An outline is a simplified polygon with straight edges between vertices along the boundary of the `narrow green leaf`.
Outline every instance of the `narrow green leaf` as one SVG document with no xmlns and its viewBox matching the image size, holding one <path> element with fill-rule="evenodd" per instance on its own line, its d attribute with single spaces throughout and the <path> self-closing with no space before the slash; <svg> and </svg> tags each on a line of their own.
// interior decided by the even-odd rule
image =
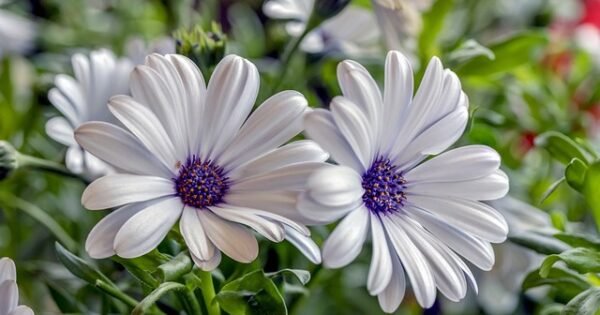
<svg viewBox="0 0 600 315">
<path fill-rule="evenodd" d="M 598 230 L 600 230 L 600 161 L 598 161 L 589 166 L 585 178 L 583 190 L 586 200 L 592 210 L 592 214 L 595 220 L 596 224 Z"/>
<path fill-rule="evenodd" d="M 553 158 L 566 165 L 570 163 L 574 159 L 578 159 L 585 163 L 589 163 L 587 155 L 584 149 L 580 147 L 577 143 L 565 135 L 555 131 L 548 131 L 538 136 L 535 140 L 535 145 L 547 150 Z"/>
<path fill-rule="evenodd" d="M 533 250 L 539 253 L 547 255 L 557 254 L 569 249 L 568 246 L 552 237 L 545 235 L 533 232 L 526 232 L 520 234 L 509 236 L 509 240 L 514 243 L 519 245 Z"/>
<path fill-rule="evenodd" d="M 600 252 L 587 248 L 573 248 L 562 253 L 548 256 L 543 262 L 540 270 L 540 274 L 543 278 L 547 275 L 548 271 L 557 261 L 561 260 L 565 262 L 569 268 L 583 274 L 592 272 L 595 273 L 600 272 Z"/>
<path fill-rule="evenodd" d="M 443 29 L 444 23 L 446 18 L 454 6 L 454 0 L 437 0 L 431 7 L 429 11 L 425 12 L 422 17 L 423 19 L 423 25 L 418 44 L 420 52 L 422 56 L 421 60 L 425 61 L 434 56 L 439 54 L 438 42 L 438 38 Z"/>
<path fill-rule="evenodd" d="M 175 280 L 190 272 L 193 266 L 191 259 L 188 252 L 184 251 L 178 255 L 167 262 L 160 265 L 157 269 L 156 273 L 158 277 L 162 280 L 162 282 Z"/>
<path fill-rule="evenodd" d="M 131 314 L 134 315 L 139 315 L 144 314 L 162 297 L 166 294 L 172 291 L 181 290 L 187 290 L 187 288 L 182 284 L 174 282 L 166 282 L 161 284 L 153 291 L 144 298 L 134 309 Z"/>
<path fill-rule="evenodd" d="M 583 292 L 578 295 L 567 304 L 562 311 L 561 315 L 595 315 L 600 314 L 600 288 L 591 288 Z"/>
<path fill-rule="evenodd" d="M 600 239 L 591 235 L 586 234 L 568 233 L 558 233 L 553 236 L 563 242 L 573 247 L 583 247 L 592 249 L 600 251 Z"/>
<path fill-rule="evenodd" d="M 577 158 L 573 158 L 567 166 L 565 170 L 565 176 L 566 180 L 570 187 L 582 193 L 585 182 L 585 178 L 587 170 L 587 166 L 585 162 Z"/>
<path fill-rule="evenodd" d="M 275 272 L 267 273 L 265 275 L 272 278 L 279 277 L 292 276 L 296 278 L 300 283 L 304 285 L 308 283 L 311 279 L 311 275 L 309 271 L 298 269 L 283 269 Z"/>
<path fill-rule="evenodd" d="M 268 278 L 262 270 L 255 270 L 243 276 L 224 285 L 220 292 L 217 294 L 216 299 L 224 310 L 234 315 L 257 315 L 261 314 L 284 315 L 288 314 L 284 299 L 277 287 L 270 278 Z"/>
<path fill-rule="evenodd" d="M 109 279 L 96 268 L 87 262 L 80 258 L 76 256 L 64 248 L 61 244 L 57 242 L 55 246 L 58 259 L 72 274 L 90 284 L 95 285 L 97 280 L 101 280 L 107 283 L 112 283 Z"/>
<path fill-rule="evenodd" d="M 447 60 L 448 64 L 458 65 L 462 64 L 474 58 L 479 57 L 484 57 L 490 60 L 494 60 L 495 58 L 493 51 L 477 42 L 476 40 L 470 39 L 463 43 L 448 55 Z"/>
<path fill-rule="evenodd" d="M 540 273 L 540 269 L 533 270 L 526 276 L 521 287 L 525 290 L 541 286 L 550 286 L 557 290 L 558 293 L 565 299 L 569 300 L 581 292 L 591 287 L 584 277 L 570 270 L 558 267 L 551 267 L 546 273 L 546 277 L 541 277 Z"/>
<path fill-rule="evenodd" d="M 565 177 L 562 177 L 550 185 L 548 188 L 542 195 L 539 202 L 537 203 L 542 204 L 546 200 L 557 190 L 560 185 L 561 184 L 566 181 Z"/>
</svg>

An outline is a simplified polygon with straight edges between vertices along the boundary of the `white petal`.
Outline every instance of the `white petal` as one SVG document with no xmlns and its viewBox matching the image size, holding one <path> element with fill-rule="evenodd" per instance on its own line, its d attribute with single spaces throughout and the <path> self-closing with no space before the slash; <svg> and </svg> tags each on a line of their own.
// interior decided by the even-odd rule
<svg viewBox="0 0 600 315">
<path fill-rule="evenodd" d="M 364 195 L 364 190 L 362 186 L 362 177 L 352 169 L 344 166 L 326 166 L 313 173 L 309 178 L 306 184 L 306 190 L 312 199 L 325 206 L 337 207 L 347 205 L 356 201 Z"/>
<path fill-rule="evenodd" d="M 182 156 L 178 157 L 176 149 L 172 141 L 159 120 L 149 109 L 135 101 L 130 97 L 121 95 L 111 98 L 109 105 L 110 111 L 138 138 L 140 142 L 170 170 L 176 169 L 176 165 L 188 156 Z"/>
<path fill-rule="evenodd" d="M 350 263 L 360 254 L 369 229 L 369 211 L 366 207 L 362 206 L 348 214 L 336 227 L 325 242 L 323 246 L 323 264 L 328 268 L 337 268 L 342 267 Z"/>
<path fill-rule="evenodd" d="M 215 214 L 228 221 L 240 223 L 249 227 L 261 235 L 273 242 L 279 242 L 283 241 L 285 234 L 283 225 L 260 216 L 253 212 L 254 209 L 245 208 L 228 205 L 210 206 L 210 210 Z"/>
<path fill-rule="evenodd" d="M 363 203 L 361 198 L 341 206 L 326 206 L 316 201 L 306 192 L 302 192 L 298 197 L 297 204 L 297 208 L 302 216 L 315 223 L 326 224 L 333 222 L 361 206 Z"/>
<path fill-rule="evenodd" d="M 285 238 L 293 245 L 308 259 L 314 264 L 320 264 L 322 260 L 321 257 L 321 253 L 318 247 L 315 243 L 310 237 L 298 232 L 298 231 L 287 226 L 284 226 L 286 235 Z"/>
<path fill-rule="evenodd" d="M 206 271 L 211 271 L 215 269 L 220 264 L 222 256 L 220 251 L 216 249 L 213 256 L 207 260 L 203 260 L 198 257 L 197 257 L 192 253 L 191 257 L 194 262 L 201 270 Z"/>
<path fill-rule="evenodd" d="M 100 178 L 91 183 L 84 191 L 82 197 L 82 203 L 87 209 L 94 210 L 106 209 L 119 206 L 130 203 L 144 201 L 170 195 L 175 195 L 174 183 L 170 180 L 158 177 L 121 174 L 111 174 Z"/>
<path fill-rule="evenodd" d="M 269 152 L 253 160 L 248 161 L 235 169 L 228 172 L 228 176 L 233 179 L 248 177 L 280 168 L 288 165 L 309 162 L 323 162 L 327 160 L 329 156 L 316 142 L 309 140 L 298 140 L 290 143 Z"/>
<path fill-rule="evenodd" d="M 75 132 L 75 137 L 78 143 L 86 150 L 102 160 L 119 169 L 129 173 L 144 175 L 150 175 L 169 178 L 175 174 L 168 169 L 153 156 L 133 135 L 121 128 L 115 125 L 103 122 L 90 122 L 81 125 Z"/>
<path fill-rule="evenodd" d="M 276 191 L 271 190 L 269 191 L 251 191 L 229 192 L 225 195 L 224 200 L 225 203 L 241 207 L 247 207 L 255 209 L 260 209 L 266 211 L 294 220 L 294 221 L 308 224 L 310 223 L 304 221 L 305 218 L 300 214 L 296 207 L 298 192 L 282 190 Z"/>
<path fill-rule="evenodd" d="M 17 283 L 13 280 L 6 280 L 0 284 L 0 314 L 7 314 L 11 311 L 17 306 L 19 297 Z"/>
<path fill-rule="evenodd" d="M 208 210 L 198 211 L 198 215 L 202 221 L 208 236 L 215 246 L 232 259 L 242 263 L 248 263 L 256 259 L 258 252 L 258 244 L 256 239 L 253 234 L 244 227 L 239 224 L 226 221 L 222 219 Z"/>
<path fill-rule="evenodd" d="M 433 196 L 446 196 L 472 200 L 492 200 L 501 198 L 507 194 L 509 187 L 508 176 L 503 172 L 498 170 L 493 173 L 485 177 L 472 180 L 449 182 L 425 182 L 417 184 L 413 186 L 407 186 L 405 192 L 411 194 Z"/>
<path fill-rule="evenodd" d="M 205 82 L 201 72 L 194 62 L 184 56 L 175 54 L 170 54 L 165 57 L 174 65 L 178 72 L 182 82 L 185 95 L 183 99 L 185 104 L 184 108 L 187 121 L 187 130 L 189 153 L 196 154 L 200 153 L 201 130 L 203 122 L 202 118 L 205 106 L 205 102 L 207 91 Z"/>
<path fill-rule="evenodd" d="M 339 130 L 352 148 L 356 155 L 359 157 L 364 169 L 368 169 L 373 160 L 374 150 L 374 139 L 376 132 L 372 131 L 373 125 L 369 125 L 367 118 L 358 106 L 348 99 L 337 95 L 330 103 L 332 116 Z"/>
<path fill-rule="evenodd" d="M 124 258 L 135 258 L 146 254 L 158 246 L 177 221 L 182 213 L 183 205 L 178 197 L 172 197 L 153 204 L 134 215 L 123 225 L 115 237 L 114 248 L 117 255 Z"/>
<path fill-rule="evenodd" d="M 185 106 L 182 102 L 181 97 L 184 92 L 178 90 L 183 85 L 173 65 L 168 62 L 161 56 L 155 54 L 147 57 L 146 62 L 149 66 L 137 66 L 131 74 L 131 91 L 134 101 L 144 105 L 145 109 L 153 114 L 157 119 L 156 124 L 162 126 L 174 146 L 174 150 L 179 157 L 188 156 L 188 150 L 186 130 L 187 120 L 184 116 Z M 115 114 L 120 120 L 122 119 Z M 113 102 L 111 98 L 111 106 Z M 124 121 L 123 123 L 129 127 Z"/>
<path fill-rule="evenodd" d="M 34 315 L 34 313 L 32 309 L 26 306 L 18 306 L 7 315 Z"/>
<path fill-rule="evenodd" d="M 387 286 L 382 292 L 378 294 L 378 301 L 383 311 L 387 313 L 391 313 L 395 312 L 403 300 L 406 288 L 406 281 L 404 273 L 404 269 L 397 256 L 395 254 L 392 259 L 393 265 L 393 271 L 392 276 Z"/>
<path fill-rule="evenodd" d="M 390 239 L 405 269 L 412 286 L 413 291 L 418 302 L 422 307 L 427 308 L 431 307 L 435 301 L 436 293 L 436 288 L 434 278 L 426 259 L 406 233 L 401 226 L 399 226 L 390 218 L 385 216 L 381 218 Z"/>
<path fill-rule="evenodd" d="M 361 65 L 356 62 L 349 60 L 345 60 L 338 65 L 337 70 L 337 76 L 340 87 L 344 96 L 348 98 L 360 108 L 372 128 L 379 128 L 383 104 L 381 93 L 377 84 L 366 69 Z M 378 132 L 374 132 L 375 139 L 378 139 Z"/>
<path fill-rule="evenodd" d="M 272 171 L 246 178 L 241 179 L 232 184 L 230 188 L 230 192 L 236 192 L 252 190 L 255 191 L 276 190 L 287 189 L 303 189 L 305 186 L 309 176 L 310 176 L 318 169 L 328 165 L 328 164 L 316 162 L 295 164 L 279 168 Z"/>
<path fill-rule="evenodd" d="M 407 212 L 438 239 L 460 255 L 471 262 L 479 268 L 483 270 L 490 270 L 494 263 L 494 254 L 491 245 L 465 233 L 449 225 L 426 212 L 413 208 L 407 208 Z"/>
<path fill-rule="evenodd" d="M 475 179 L 486 176 L 497 170 L 500 166 L 500 157 L 496 151 L 489 147 L 480 145 L 470 145 L 454 149 L 441 154 L 423 163 L 411 170 L 403 176 L 409 185 L 430 181 L 437 182 L 450 182 Z"/>
<path fill-rule="evenodd" d="M 256 109 L 244 124 L 237 135 L 232 142 L 219 157 L 219 162 L 221 166 L 230 169 L 235 168 L 263 154 L 280 146 L 302 131 L 303 125 L 303 114 L 307 108 L 307 102 L 303 95 L 295 91 L 285 91 L 272 96 Z"/>
<path fill-rule="evenodd" d="M 449 198 L 440 198 L 428 196 L 415 196 L 408 196 L 408 202 L 416 207 L 423 209 L 427 211 L 460 230 L 487 241 L 497 243 L 505 241 L 508 233 L 508 224 L 501 214 L 491 207 L 479 202 L 470 200 Z"/>
<path fill-rule="evenodd" d="M 235 55 L 228 55 L 220 61 L 213 73 L 208 85 L 206 105 L 204 117 L 205 126 L 203 130 L 201 149 L 201 154 L 207 154 L 206 159 L 214 159 L 218 157 L 224 147 L 230 144 L 250 112 L 256 99 L 260 83 L 260 77 L 257 69 L 250 61 Z"/>
<path fill-rule="evenodd" d="M 16 268 L 14 262 L 10 259 L 5 257 L 1 259 L 0 260 L 0 283 L 1 283 L 7 280 L 11 280 L 16 281 Z"/>
<path fill-rule="evenodd" d="M 397 51 L 390 51 L 387 55 L 385 63 L 385 81 L 383 107 L 383 130 L 381 136 L 382 138 L 383 152 L 389 153 L 398 136 L 398 132 L 404 121 L 403 113 L 408 110 L 412 99 L 413 91 L 413 74 L 410 62 L 404 55 Z"/>
<path fill-rule="evenodd" d="M 45 128 L 46 132 L 51 138 L 60 143 L 68 146 L 75 145 L 76 143 L 73 137 L 73 127 L 69 123 L 64 117 L 54 117 L 47 121 Z"/>
<path fill-rule="evenodd" d="M 393 274 L 398 272 L 398 270 L 394 270 L 392 263 L 392 259 L 388 245 L 388 241 L 381 221 L 379 217 L 373 214 L 370 214 L 372 239 L 372 257 L 368 274 L 367 287 L 371 295 L 378 295 L 388 288 Z"/>
<path fill-rule="evenodd" d="M 315 141 L 324 149 L 331 154 L 332 158 L 337 162 L 342 165 L 348 166 L 361 173 L 365 171 L 359 158 L 354 152 L 348 142 L 341 133 L 336 125 L 330 112 L 326 110 L 317 109 L 306 114 L 304 120 L 305 128 L 305 132 L 309 137 Z"/>
<path fill-rule="evenodd" d="M 202 261 L 208 261 L 212 259 L 218 251 L 206 235 L 206 230 L 197 212 L 206 211 L 205 209 L 199 209 L 187 206 L 185 206 L 180 221 L 180 230 L 187 246 L 193 256 Z"/>
<path fill-rule="evenodd" d="M 161 200 L 152 200 L 152 201 L 136 203 L 124 206 L 112 212 L 97 223 L 88 235 L 85 245 L 86 252 L 94 259 L 100 259 L 107 258 L 115 254 L 114 246 L 114 242 L 116 235 L 123 225 L 134 215 L 151 205 L 160 201 Z"/>
<path fill-rule="evenodd" d="M 433 273 L 436 285 L 444 295 L 448 297 L 452 301 L 456 302 L 463 298 L 466 293 L 466 283 L 461 269 L 450 261 L 441 248 L 437 247 L 435 241 L 433 243 L 431 238 L 426 239 L 427 232 L 415 222 L 407 218 L 401 218 L 398 216 L 394 217 L 396 223 L 401 226 L 427 260 L 431 272 Z"/>
</svg>

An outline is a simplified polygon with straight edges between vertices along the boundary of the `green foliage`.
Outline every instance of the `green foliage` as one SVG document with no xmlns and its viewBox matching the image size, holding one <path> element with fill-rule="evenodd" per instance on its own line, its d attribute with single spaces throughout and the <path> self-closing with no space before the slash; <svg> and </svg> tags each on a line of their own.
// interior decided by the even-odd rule
<svg viewBox="0 0 600 315">
<path fill-rule="evenodd" d="M 600 288 L 591 288 L 581 293 L 569 302 L 562 311 L 562 315 L 595 315 L 600 314 Z"/>
<path fill-rule="evenodd" d="M 594 163 L 590 165 L 586 173 L 583 188 L 583 193 L 588 203 L 591 208 L 593 216 L 595 219 L 597 229 L 600 230 L 600 161 Z"/>
<path fill-rule="evenodd" d="M 224 285 L 220 292 L 217 294 L 216 299 L 225 311 L 233 315 L 257 315 L 261 314 L 268 315 L 282 315 L 287 314 L 287 310 L 284 299 L 272 279 L 261 270 L 256 270 L 247 274 Z"/>
<path fill-rule="evenodd" d="M 600 252 L 587 248 L 574 248 L 561 253 L 548 256 L 545 259 L 542 263 L 540 270 L 540 275 L 543 277 L 547 277 L 550 270 L 555 263 L 560 260 L 565 262 L 568 267 L 578 272 L 583 274 L 591 272 L 600 272 Z"/>
</svg>

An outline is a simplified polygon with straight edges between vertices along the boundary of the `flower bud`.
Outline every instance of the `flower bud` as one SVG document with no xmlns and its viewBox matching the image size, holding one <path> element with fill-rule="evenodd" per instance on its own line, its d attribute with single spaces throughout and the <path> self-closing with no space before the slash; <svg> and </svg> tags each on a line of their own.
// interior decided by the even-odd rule
<svg viewBox="0 0 600 315">
<path fill-rule="evenodd" d="M 14 147 L 8 142 L 4 141 L 0 141 L 0 180 L 5 178 L 14 170 L 18 167 L 17 159 L 18 157 L 18 153 Z"/>
<path fill-rule="evenodd" d="M 208 32 L 198 25 L 191 29 L 181 29 L 175 32 L 174 36 L 176 41 L 176 52 L 186 56 L 195 62 L 206 76 L 223 57 L 224 57 L 227 37 L 222 31 L 221 26 L 215 22 L 213 22 Z"/>
</svg>

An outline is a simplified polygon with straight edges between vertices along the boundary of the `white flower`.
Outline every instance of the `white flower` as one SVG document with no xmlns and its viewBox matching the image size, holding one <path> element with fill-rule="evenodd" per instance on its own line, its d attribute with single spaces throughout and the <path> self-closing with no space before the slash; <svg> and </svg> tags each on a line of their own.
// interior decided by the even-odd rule
<svg viewBox="0 0 600 315">
<path fill-rule="evenodd" d="M 126 55 L 135 65 L 143 64 L 146 56 L 153 53 L 157 53 L 162 55 L 171 54 L 175 53 L 175 39 L 168 37 L 161 37 L 149 42 L 144 41 L 143 38 L 135 37 L 128 40 L 125 47 Z"/>
<path fill-rule="evenodd" d="M 338 50 L 348 55 L 354 56 L 371 54 L 377 52 L 380 35 L 374 15 L 368 10 L 354 6 L 349 6 L 341 12 L 310 32 L 302 42 L 300 48 L 308 53 L 318 53 Z M 268 0 L 263 7 L 264 14 L 272 18 L 290 20 L 286 24 L 286 30 L 292 36 L 297 37 L 303 33 L 312 12 L 315 0 Z"/>
<path fill-rule="evenodd" d="M 574 32 L 574 38 L 576 45 L 586 52 L 590 55 L 595 66 L 600 67 L 600 30 L 595 26 L 591 24 L 582 24 L 577 27 Z"/>
<path fill-rule="evenodd" d="M 83 193 L 82 202 L 86 208 L 94 210 L 120 207 L 97 224 L 88 237 L 86 244 L 87 251 L 93 258 L 103 258 L 116 254 L 127 259 L 147 254 L 160 243 L 178 220 L 181 233 L 196 264 L 204 270 L 214 269 L 221 261 L 221 252 L 240 262 L 251 262 L 258 254 L 257 240 L 247 226 L 275 243 L 287 238 L 314 262 L 320 262 L 319 250 L 309 237 L 310 231 L 301 223 L 303 219 L 295 207 L 296 197 L 313 171 L 323 165 L 328 156 L 316 143 L 306 140 L 283 145 L 302 130 L 302 116 L 308 108 L 306 99 L 296 91 L 284 91 L 269 98 L 249 116 L 257 97 L 260 79 L 256 67 L 246 59 L 233 55 L 226 56 L 217 66 L 207 87 L 200 71 L 192 61 L 180 55 L 147 56 L 145 65 L 135 67 L 130 80 L 131 96 L 114 96 L 109 103 L 109 109 L 126 128 L 103 122 L 87 122 L 76 131 L 76 139 L 85 149 L 124 173 L 110 174 L 93 182 Z"/>
<path fill-rule="evenodd" d="M 305 126 L 307 135 L 321 145 L 341 166 L 331 166 L 317 171 L 308 179 L 306 192 L 301 195 L 298 202 L 299 210 L 309 218 L 324 223 L 344 217 L 323 245 L 324 266 L 335 268 L 347 265 L 358 256 L 369 233 L 372 240 L 373 254 L 367 284 L 370 293 L 378 296 L 382 310 L 393 313 L 403 299 L 406 281 L 410 281 L 417 300 L 422 307 L 430 307 L 435 301 L 437 287 L 449 300 L 457 301 L 465 296 L 468 280 L 474 283 L 472 273 L 459 255 L 481 269 L 490 270 L 495 260 L 490 242 L 503 242 L 507 234 L 507 224 L 498 212 L 480 201 L 500 198 L 508 192 L 508 177 L 499 169 L 500 157 L 493 149 L 479 145 L 465 146 L 442 153 L 462 135 L 468 120 L 468 101 L 455 74 L 444 68 L 438 58 L 433 58 L 414 97 L 412 71 L 409 61 L 399 52 L 393 51 L 387 55 L 385 70 L 385 89 L 382 96 L 376 83 L 364 67 L 354 61 L 343 61 L 338 67 L 338 79 L 343 95 L 334 98 L 330 105 L 331 111 L 316 110 L 306 115 Z"/>
<path fill-rule="evenodd" d="M 0 10 L 0 58 L 4 55 L 10 53 L 22 53 L 26 52 L 32 48 L 33 42 L 37 33 L 35 23 L 27 19 L 14 14 L 5 10 Z"/>
<path fill-rule="evenodd" d="M 494 246 L 497 261 L 493 269 L 489 272 L 481 274 L 478 278 L 480 289 L 477 299 L 488 314 L 513 314 L 519 302 L 522 282 L 526 274 L 540 265 L 544 256 L 522 247 L 508 242 Z M 489 203 L 504 215 L 509 226 L 510 235 L 518 235 L 522 233 L 532 231 L 553 234 L 557 232 L 553 227 L 549 215 L 541 210 L 519 200 L 508 196 Z"/>
<path fill-rule="evenodd" d="M 16 281 L 16 269 L 13 261 L 8 258 L 2 258 L 0 261 L 0 315 L 34 315 L 33 311 L 28 306 L 18 306 L 19 296 L 18 287 Z"/>
<path fill-rule="evenodd" d="M 48 94 L 49 101 L 64 115 L 50 119 L 46 125 L 46 131 L 49 136 L 58 142 L 68 146 L 66 158 L 66 165 L 72 172 L 83 175 L 92 179 L 108 173 L 111 169 L 104 163 L 81 148 L 74 139 L 74 130 L 83 123 L 89 121 L 101 121 L 110 122 L 115 121 L 106 105 L 111 96 L 128 92 L 129 76 L 133 66 L 127 59 L 117 59 L 113 53 L 104 49 L 90 52 L 89 57 L 82 54 L 76 54 L 71 58 L 75 77 L 62 74 L 57 75 L 54 81 L 55 87 L 50 90 Z"/>
</svg>

